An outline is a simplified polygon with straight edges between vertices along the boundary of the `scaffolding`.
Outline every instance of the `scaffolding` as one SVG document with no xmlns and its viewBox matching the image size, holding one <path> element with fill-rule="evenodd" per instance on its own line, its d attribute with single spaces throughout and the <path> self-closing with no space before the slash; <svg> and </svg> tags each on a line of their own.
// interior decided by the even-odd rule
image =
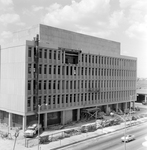
<svg viewBox="0 0 147 150">
<path fill-rule="evenodd" d="M 81 111 L 81 118 L 84 119 L 88 120 L 93 119 L 91 118 L 97 119 L 98 113 L 99 113 L 101 109 L 97 107 L 93 107 L 95 108 L 86 108 L 82 110 Z"/>
</svg>

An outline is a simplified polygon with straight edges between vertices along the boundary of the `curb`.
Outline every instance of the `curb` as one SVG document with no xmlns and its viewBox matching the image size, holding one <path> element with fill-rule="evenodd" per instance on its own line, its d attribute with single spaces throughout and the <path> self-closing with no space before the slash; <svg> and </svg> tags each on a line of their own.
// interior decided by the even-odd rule
<svg viewBox="0 0 147 150">
<path fill-rule="evenodd" d="M 67 144 L 53 148 L 49 149 L 52 150 L 57 150 L 62 148 L 67 147 L 71 145 L 72 145 L 82 142 L 89 140 L 94 138 L 103 136 L 103 135 L 112 133 L 113 131 L 113 133 L 118 131 L 124 129 L 124 127 L 117 129 L 116 130 L 105 133 L 98 135 L 92 136 L 88 138 L 77 141 Z M 126 126 L 126 128 L 129 128 L 136 125 L 136 126 L 142 124 L 139 122 L 134 122 L 136 123 L 131 125 L 133 126 Z M 144 123 L 143 121 L 142 123 Z"/>
<path fill-rule="evenodd" d="M 113 132 L 116 132 L 125 128 L 118 128 L 120 129 L 116 129 L 115 131 L 112 131 L 98 135 L 92 136 L 85 139 L 84 139 L 77 141 L 67 144 L 65 144 L 65 145 L 54 148 L 49 149 L 51 150 L 57 150 L 61 148 L 67 147 L 71 145 L 79 143 L 85 141 L 98 137 L 100 137 L 104 135 L 109 134 Z"/>
</svg>

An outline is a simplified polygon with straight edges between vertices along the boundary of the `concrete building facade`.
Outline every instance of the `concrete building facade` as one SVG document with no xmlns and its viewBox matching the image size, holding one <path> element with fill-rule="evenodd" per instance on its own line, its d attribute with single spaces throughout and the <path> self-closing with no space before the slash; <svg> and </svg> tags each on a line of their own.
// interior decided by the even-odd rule
<svg viewBox="0 0 147 150">
<path fill-rule="evenodd" d="M 123 111 L 130 107 L 130 103 L 134 104 L 136 100 L 135 97 L 130 100 L 130 96 L 137 94 L 136 93 L 137 63 L 137 58 L 120 55 L 120 43 L 86 35 L 65 30 L 43 25 L 38 25 L 14 34 L 14 42 L 5 46 L 1 46 L 0 53 L 0 121 L 7 124 L 11 127 L 18 126 L 24 129 L 33 121 L 37 120 L 36 113 L 36 103 L 40 105 L 40 123 L 46 128 L 51 125 L 60 124 L 65 124 L 72 121 L 76 121 L 82 119 L 82 110 L 90 108 L 99 108 L 106 113 L 112 110 L 118 111 L 120 109 Z M 39 47 L 38 82 L 38 101 L 36 101 L 34 92 L 35 86 L 35 80 L 34 73 L 36 69 L 35 62 L 36 49 L 33 38 L 38 34 L 39 36 Z"/>
</svg>

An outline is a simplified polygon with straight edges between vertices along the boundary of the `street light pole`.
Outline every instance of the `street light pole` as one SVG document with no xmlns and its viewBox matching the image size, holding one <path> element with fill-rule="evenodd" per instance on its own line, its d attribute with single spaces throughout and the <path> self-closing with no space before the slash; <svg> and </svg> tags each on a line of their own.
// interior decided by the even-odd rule
<svg viewBox="0 0 147 150">
<path fill-rule="evenodd" d="M 39 128 L 40 125 L 40 108 L 44 105 L 48 106 L 46 105 L 48 104 L 40 104 L 42 105 L 38 105 L 38 150 L 39 150 L 40 137 L 40 131 L 39 133 L 40 127 Z"/>
<path fill-rule="evenodd" d="M 40 118 L 40 111 L 41 105 L 38 105 L 38 150 L 39 150 L 39 145 L 40 141 L 39 134 L 39 130 Z"/>
<path fill-rule="evenodd" d="M 114 116 L 115 115 L 119 117 L 123 120 L 125 124 L 124 133 L 125 141 L 124 142 L 124 146 L 125 150 L 126 150 L 126 120 L 124 118 L 117 114 L 111 113 L 109 114 L 112 116 Z"/>
</svg>

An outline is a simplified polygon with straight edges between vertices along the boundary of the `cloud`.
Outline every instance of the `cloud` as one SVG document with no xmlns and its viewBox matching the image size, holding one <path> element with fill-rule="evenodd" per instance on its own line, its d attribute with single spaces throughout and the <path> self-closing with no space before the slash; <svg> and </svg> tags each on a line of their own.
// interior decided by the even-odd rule
<svg viewBox="0 0 147 150">
<path fill-rule="evenodd" d="M 13 4 L 13 1 L 11 0 L 0 0 L 1 3 L 5 5 L 9 5 Z"/>
<path fill-rule="evenodd" d="M 39 6 L 34 6 L 33 4 L 32 9 L 35 13 L 36 12 L 41 10 L 45 8 L 41 6 L 37 7 Z"/>
<path fill-rule="evenodd" d="M 124 13 L 121 9 L 120 11 L 113 12 L 110 17 L 109 19 L 111 28 L 115 28 L 119 27 L 119 25 L 124 19 Z"/>
<path fill-rule="evenodd" d="M 146 40 L 147 38 L 147 8 L 146 10 L 147 6 L 147 1 L 141 0 L 120 0 L 120 5 L 123 10 L 125 14 L 126 20 L 127 18 L 128 28 L 125 32 L 126 34 L 127 35 L 132 38 L 137 38 Z"/>
<path fill-rule="evenodd" d="M 93 1 L 85 0 L 81 0 L 80 2 L 72 1 L 71 5 L 65 5 L 64 7 L 61 5 L 57 3 L 56 3 L 52 5 L 47 8 L 48 13 L 42 18 L 42 23 L 53 26 L 64 28 L 70 30 L 76 31 L 82 33 L 96 35 L 98 36 L 98 34 L 104 35 L 108 36 L 111 31 L 110 27 L 108 26 L 109 22 L 109 15 L 110 7 L 109 0 L 91 0 Z M 103 32 L 104 34 L 101 33 Z"/>
<path fill-rule="evenodd" d="M 1 34 L 2 38 L 4 39 L 11 38 L 13 34 L 11 33 L 13 32 L 7 31 L 3 31 Z"/>
<path fill-rule="evenodd" d="M 18 14 L 12 13 L 14 14 L 4 14 L 0 15 L 0 22 L 4 24 L 5 25 L 17 22 L 21 19 L 20 18 Z"/>
</svg>

